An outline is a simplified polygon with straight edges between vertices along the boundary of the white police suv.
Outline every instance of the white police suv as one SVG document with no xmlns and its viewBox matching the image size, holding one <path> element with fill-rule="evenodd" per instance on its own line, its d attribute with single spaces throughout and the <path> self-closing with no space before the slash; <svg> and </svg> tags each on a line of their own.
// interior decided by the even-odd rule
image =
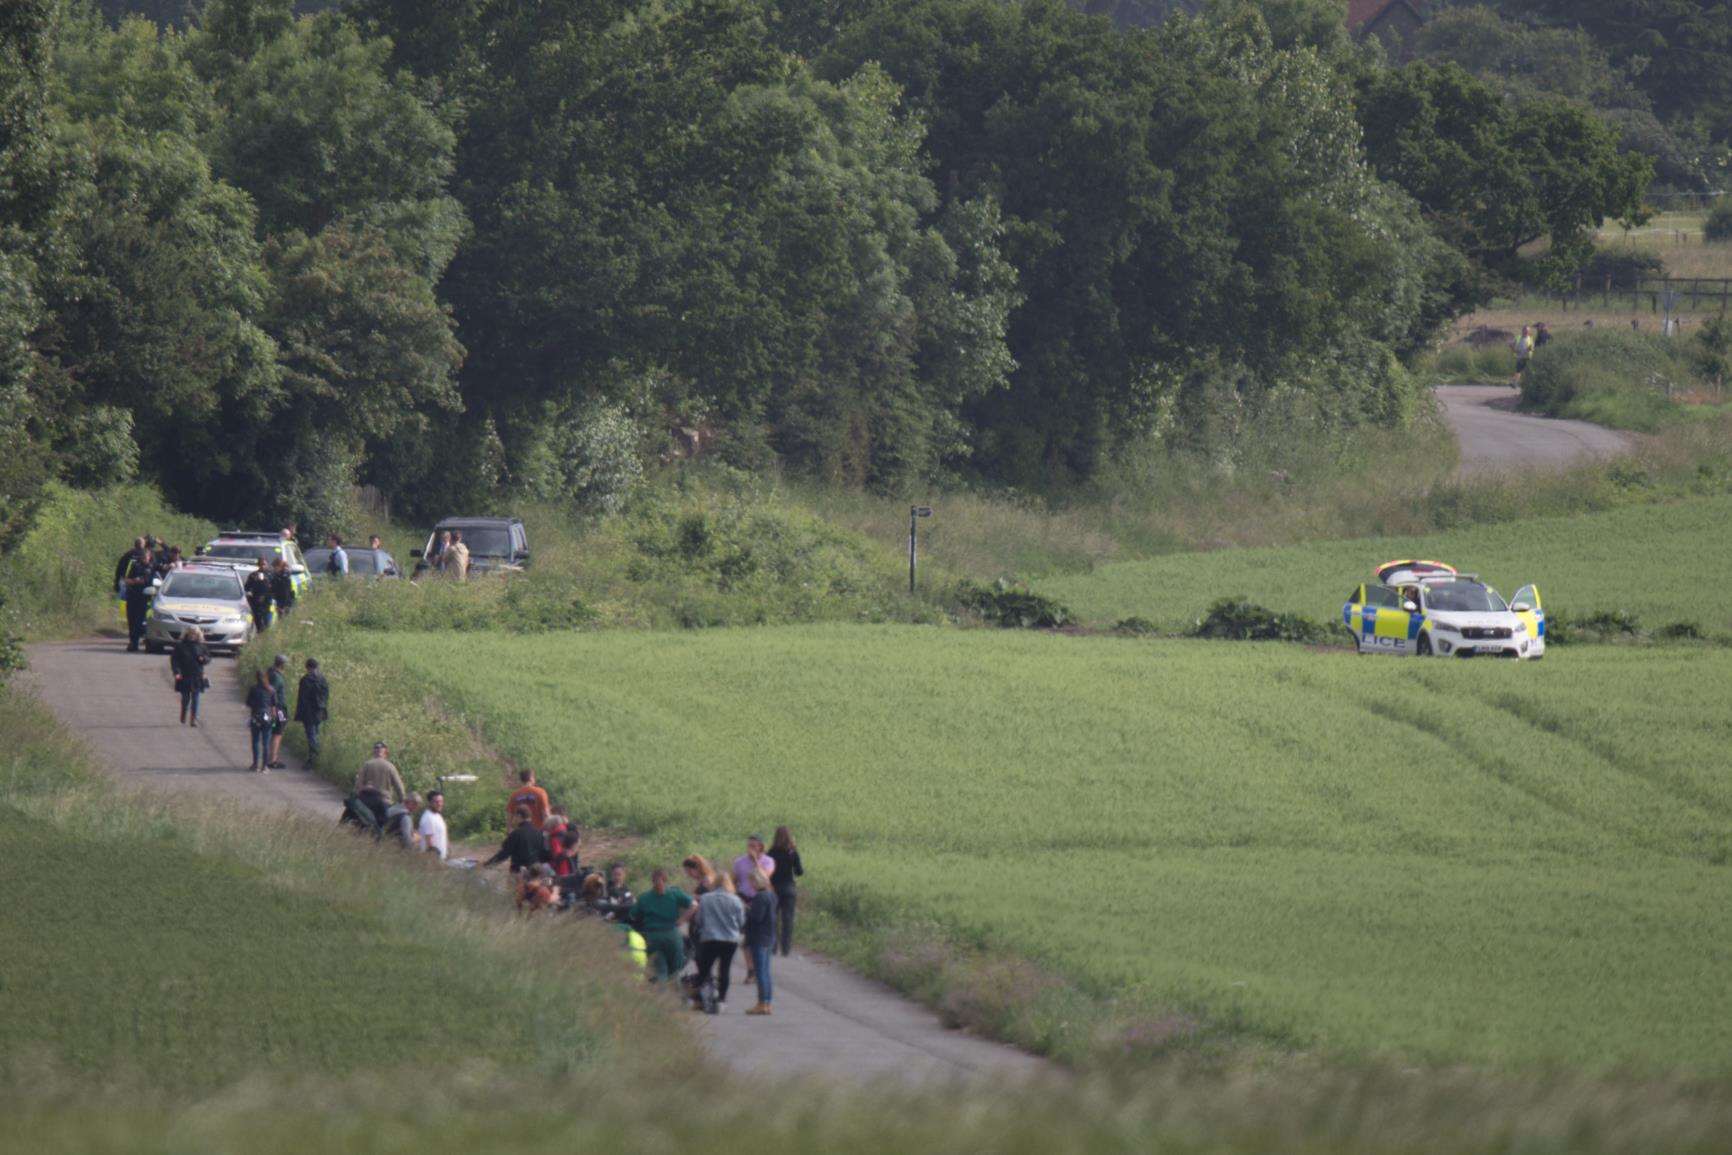
<svg viewBox="0 0 1732 1155">
<path fill-rule="evenodd" d="M 1351 592 L 1341 616 L 1359 652 L 1425 656 L 1489 656 L 1539 660 L 1546 649 L 1545 613 L 1537 586 L 1524 586 L 1509 603 L 1474 574 L 1464 574 L 1441 562 L 1409 560 L 1389 562 L 1377 569 L 1376 580 Z"/>
</svg>

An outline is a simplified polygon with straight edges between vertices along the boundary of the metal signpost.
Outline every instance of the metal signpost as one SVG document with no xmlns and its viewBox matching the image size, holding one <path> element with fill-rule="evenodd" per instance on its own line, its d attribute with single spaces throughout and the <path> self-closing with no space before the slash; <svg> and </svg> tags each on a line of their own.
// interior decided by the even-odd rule
<svg viewBox="0 0 1732 1155">
<path fill-rule="evenodd" d="M 910 506 L 909 555 L 909 590 L 911 594 L 915 592 L 916 586 L 917 556 L 917 528 L 919 519 L 931 517 L 933 510 L 928 506 Z"/>
</svg>

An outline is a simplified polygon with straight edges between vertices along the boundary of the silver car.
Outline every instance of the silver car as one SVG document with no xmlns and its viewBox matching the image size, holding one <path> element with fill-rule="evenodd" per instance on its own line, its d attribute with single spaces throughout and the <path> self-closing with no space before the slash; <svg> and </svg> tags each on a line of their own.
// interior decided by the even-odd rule
<svg viewBox="0 0 1732 1155">
<path fill-rule="evenodd" d="M 212 649 L 234 652 L 252 639 L 254 626 L 239 574 L 234 569 L 221 565 L 194 565 L 167 573 L 156 590 L 146 631 L 145 646 L 151 652 L 158 652 L 176 643 L 189 628 L 196 627 L 203 631 L 205 644 Z"/>
</svg>

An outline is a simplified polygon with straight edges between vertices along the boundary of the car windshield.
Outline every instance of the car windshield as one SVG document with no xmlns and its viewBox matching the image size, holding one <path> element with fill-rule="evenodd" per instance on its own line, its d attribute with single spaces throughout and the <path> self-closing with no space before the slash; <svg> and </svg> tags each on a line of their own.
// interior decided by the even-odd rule
<svg viewBox="0 0 1732 1155">
<path fill-rule="evenodd" d="M 1507 606 L 1499 595 L 1489 587 L 1469 582 L 1452 582 L 1428 586 L 1426 590 L 1427 608 L 1433 611 L 1479 613 L 1500 613 L 1507 611 Z"/>
<path fill-rule="evenodd" d="M 347 550 L 350 574 L 372 574 L 378 572 L 381 555 L 369 550 Z M 332 551 L 326 547 L 307 551 L 306 562 L 309 569 L 318 574 L 327 574 Z"/>
<path fill-rule="evenodd" d="M 169 575 L 160 592 L 161 596 L 169 598 L 211 600 L 242 600 L 242 592 L 239 580 L 233 574 L 221 573 L 178 572 Z"/>
<path fill-rule="evenodd" d="M 241 560 L 255 562 L 262 557 L 273 564 L 278 554 L 278 547 L 274 545 L 263 545 L 226 543 L 209 546 L 203 556 L 216 559 Z"/>
<path fill-rule="evenodd" d="M 510 532 L 507 528 L 477 527 L 460 527 L 462 538 L 472 556 L 506 557 L 511 555 Z M 430 552 L 437 549 L 439 533 L 435 532 L 427 547 Z"/>
</svg>

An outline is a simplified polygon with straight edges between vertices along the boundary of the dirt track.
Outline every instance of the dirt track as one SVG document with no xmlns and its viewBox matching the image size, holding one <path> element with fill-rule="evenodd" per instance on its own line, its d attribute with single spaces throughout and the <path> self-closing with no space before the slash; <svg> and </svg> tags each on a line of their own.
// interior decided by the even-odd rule
<svg viewBox="0 0 1732 1155">
<path fill-rule="evenodd" d="M 205 697 L 202 725 L 195 730 L 181 726 L 166 657 L 127 653 L 120 640 L 96 640 L 31 646 L 29 671 L 21 680 L 124 781 L 153 789 L 215 793 L 248 804 L 334 823 L 341 807 L 341 791 L 299 767 L 260 776 L 250 772 L 248 735 L 234 663 L 220 658 L 209 667 L 213 688 Z M 821 1076 L 852 1082 L 875 1078 L 929 1081 L 973 1077 L 1030 1077 L 1052 1070 L 1048 1064 L 1023 1052 L 944 1027 L 932 1012 L 825 959 L 799 953 L 775 962 L 775 1015 L 768 1019 L 748 1018 L 741 1012 L 755 1000 L 753 986 L 744 982 L 744 961 L 735 961 L 733 992 L 724 1015 L 692 1017 L 718 1058 L 747 1073 L 775 1076 Z M 332 694 L 340 710 L 341 685 Z"/>
<path fill-rule="evenodd" d="M 1587 422 L 1531 416 L 1515 412 L 1516 390 L 1504 385 L 1439 386 L 1435 391 L 1461 446 L 1460 472 L 1465 476 L 1490 472 L 1565 467 L 1585 457 L 1606 457 L 1628 452 L 1635 443 L 1627 435 Z"/>
</svg>

